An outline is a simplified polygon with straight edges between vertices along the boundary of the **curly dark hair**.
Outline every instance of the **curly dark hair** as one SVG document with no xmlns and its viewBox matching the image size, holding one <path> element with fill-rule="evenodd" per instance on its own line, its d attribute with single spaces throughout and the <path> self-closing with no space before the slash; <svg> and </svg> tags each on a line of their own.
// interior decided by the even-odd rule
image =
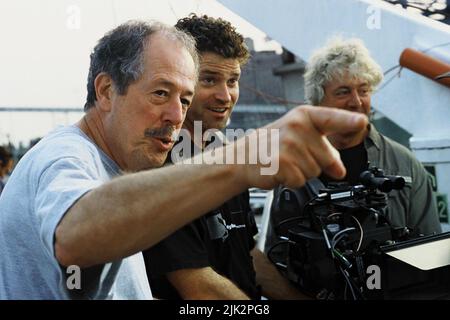
<svg viewBox="0 0 450 320">
<path fill-rule="evenodd" d="M 237 32 L 233 26 L 229 22 L 219 18 L 215 19 L 206 15 L 198 16 L 195 14 L 190 14 L 188 17 L 178 20 L 175 26 L 178 29 L 188 33 L 193 36 L 196 41 L 197 50 L 201 53 L 206 52 L 212 52 L 220 55 L 226 58 L 238 59 L 241 64 L 245 64 L 248 60 L 250 56 L 250 52 L 244 42 L 243 36 Z"/>
</svg>

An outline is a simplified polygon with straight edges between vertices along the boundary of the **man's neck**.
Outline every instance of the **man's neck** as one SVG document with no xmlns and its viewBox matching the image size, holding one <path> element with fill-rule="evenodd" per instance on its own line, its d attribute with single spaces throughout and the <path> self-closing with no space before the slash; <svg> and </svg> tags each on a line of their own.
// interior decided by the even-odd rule
<svg viewBox="0 0 450 320">
<path fill-rule="evenodd" d="M 90 109 L 76 125 L 97 145 L 100 149 L 114 161 L 118 164 L 121 169 L 125 169 L 124 164 L 119 162 L 114 156 L 109 147 L 105 136 L 105 132 L 102 119 L 98 111 L 95 106 Z"/>
</svg>

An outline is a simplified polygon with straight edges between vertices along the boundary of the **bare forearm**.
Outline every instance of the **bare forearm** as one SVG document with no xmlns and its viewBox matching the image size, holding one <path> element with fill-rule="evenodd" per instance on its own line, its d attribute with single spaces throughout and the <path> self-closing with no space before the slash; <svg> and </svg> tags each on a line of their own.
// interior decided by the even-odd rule
<svg viewBox="0 0 450 320">
<path fill-rule="evenodd" d="M 262 293 L 265 297 L 276 300 L 299 300 L 310 299 L 310 298 L 298 290 L 285 278 L 280 274 L 276 268 L 260 250 L 254 249 L 251 253 L 252 255 L 256 272 L 256 278 L 257 282 L 262 288 Z"/>
<path fill-rule="evenodd" d="M 181 297 L 185 300 L 249 300 L 249 297 L 242 292 L 239 288 L 227 279 L 222 277 L 213 285 L 206 286 L 197 290 L 191 290 Z"/>
<path fill-rule="evenodd" d="M 209 267 L 204 268 L 179 270 L 168 274 L 168 278 L 171 283 L 177 290 L 181 297 L 186 300 L 247 300 L 250 298 L 228 279 L 219 274 Z"/>
<path fill-rule="evenodd" d="M 185 164 L 161 169 L 127 175 L 120 177 L 101 187 L 92 191 L 80 199 L 69 211 L 58 226 L 56 233 L 55 251 L 59 262 L 64 265 L 76 264 L 83 267 L 113 261 L 145 249 L 161 240 L 180 227 L 220 204 L 226 199 L 242 191 L 245 187 L 240 188 L 231 166 L 203 165 L 193 165 L 187 170 Z"/>
</svg>

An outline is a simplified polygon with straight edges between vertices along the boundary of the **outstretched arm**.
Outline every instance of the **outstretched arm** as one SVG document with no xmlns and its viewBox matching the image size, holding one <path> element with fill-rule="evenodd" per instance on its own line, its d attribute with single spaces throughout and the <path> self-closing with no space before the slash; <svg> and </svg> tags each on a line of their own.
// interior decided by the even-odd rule
<svg viewBox="0 0 450 320">
<path fill-rule="evenodd" d="M 345 175 L 345 169 L 340 160 L 338 153 L 325 138 L 328 133 L 363 130 L 368 120 L 360 114 L 328 108 L 302 106 L 293 110 L 266 128 L 279 130 L 279 153 L 274 155 L 279 161 L 279 170 L 272 175 L 261 175 L 261 167 L 268 166 L 261 163 L 240 165 L 235 164 L 217 165 L 189 165 L 185 164 L 126 175 L 113 180 L 81 197 L 68 211 L 59 224 L 55 233 L 55 255 L 61 265 L 66 266 L 75 264 L 81 267 L 86 267 L 116 260 L 146 249 L 164 238 L 177 229 L 219 205 L 228 199 L 252 186 L 269 189 L 281 184 L 291 187 L 298 187 L 304 184 L 306 180 L 320 174 L 322 170 L 332 177 L 340 178 Z M 247 139 L 242 139 L 225 147 L 240 153 L 255 152 L 250 147 Z M 206 157 L 209 163 L 214 162 L 221 154 L 209 152 L 199 156 Z"/>
</svg>

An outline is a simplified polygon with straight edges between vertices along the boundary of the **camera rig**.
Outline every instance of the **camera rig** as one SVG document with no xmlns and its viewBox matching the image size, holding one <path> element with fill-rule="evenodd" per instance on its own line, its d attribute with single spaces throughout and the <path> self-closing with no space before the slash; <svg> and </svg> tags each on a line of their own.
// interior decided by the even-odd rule
<svg viewBox="0 0 450 320">
<path fill-rule="evenodd" d="M 401 294 L 411 292 L 409 288 L 436 280 L 442 284 L 442 272 L 436 275 L 429 273 L 425 275 L 419 270 L 402 262 L 388 257 L 385 252 L 400 244 L 408 246 L 410 231 L 409 229 L 392 227 L 385 213 L 387 202 L 387 194 L 392 190 L 401 190 L 406 183 L 402 177 L 385 175 L 382 170 L 374 167 L 360 174 L 359 184 L 351 185 L 344 183 L 330 183 L 319 190 L 318 194 L 306 203 L 298 215 L 279 223 L 275 228 L 279 228 L 287 222 L 297 221 L 295 225 L 288 228 L 284 243 L 287 243 L 286 276 L 304 291 L 320 299 L 378 299 L 401 298 Z M 384 273 L 382 279 L 378 279 L 370 271 L 373 266 Z M 449 292 L 448 281 L 449 276 L 445 276 L 447 285 L 443 292 Z M 425 241 L 433 241 L 432 237 L 423 237 Z"/>
</svg>

